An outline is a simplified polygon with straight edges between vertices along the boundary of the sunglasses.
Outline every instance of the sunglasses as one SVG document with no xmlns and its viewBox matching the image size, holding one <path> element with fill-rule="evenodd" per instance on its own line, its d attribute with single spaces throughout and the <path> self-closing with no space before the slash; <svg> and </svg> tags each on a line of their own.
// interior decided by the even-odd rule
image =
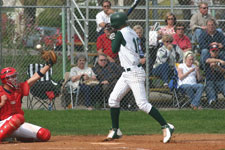
<svg viewBox="0 0 225 150">
<path fill-rule="evenodd" d="M 167 20 L 174 20 L 174 18 L 167 18 Z"/>
<path fill-rule="evenodd" d="M 199 7 L 203 9 L 208 9 L 208 7 Z"/>
<path fill-rule="evenodd" d="M 106 8 L 110 8 L 110 5 L 105 5 L 102 7 Z"/>
<path fill-rule="evenodd" d="M 174 41 L 164 41 L 167 43 L 172 43 Z"/>
<path fill-rule="evenodd" d="M 102 61 L 107 61 L 107 59 L 99 59 L 99 61 L 104 62 Z"/>
</svg>

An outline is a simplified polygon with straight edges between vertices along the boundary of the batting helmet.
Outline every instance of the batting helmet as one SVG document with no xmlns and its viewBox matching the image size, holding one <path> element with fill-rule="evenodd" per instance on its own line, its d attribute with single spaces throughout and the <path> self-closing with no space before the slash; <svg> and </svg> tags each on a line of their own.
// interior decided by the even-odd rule
<svg viewBox="0 0 225 150">
<path fill-rule="evenodd" d="M 1 71 L 0 76 L 2 84 L 6 84 L 13 88 L 17 88 L 18 87 L 17 78 L 17 74 L 18 74 L 15 68 L 9 67 L 5 68 L 4 67 Z"/>
<path fill-rule="evenodd" d="M 110 18 L 111 26 L 116 29 L 118 29 L 125 25 L 127 25 L 127 21 L 128 19 L 127 15 L 123 12 L 115 12 L 117 13 L 113 13 Z"/>
</svg>

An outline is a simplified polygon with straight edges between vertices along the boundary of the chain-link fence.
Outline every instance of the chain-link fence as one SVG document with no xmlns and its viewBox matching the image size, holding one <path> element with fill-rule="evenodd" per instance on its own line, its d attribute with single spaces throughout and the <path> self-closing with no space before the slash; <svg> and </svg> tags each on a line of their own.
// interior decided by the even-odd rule
<svg viewBox="0 0 225 150">
<path fill-rule="evenodd" d="M 39 52 L 34 49 L 37 44 L 41 44 L 46 49 L 55 49 L 58 54 L 59 60 L 57 64 L 53 66 L 51 79 L 58 82 L 64 78 L 64 74 L 77 85 L 76 81 L 81 81 L 82 78 L 74 79 L 69 77 L 68 73 L 64 72 L 70 72 L 72 68 L 78 66 L 77 57 L 82 52 L 87 59 L 88 65 L 95 73 L 99 82 L 91 82 L 83 88 L 83 85 L 72 86 L 67 85 L 60 89 L 61 93 L 56 101 L 61 101 L 62 108 L 108 108 L 107 103 L 109 95 L 118 77 L 113 77 L 114 80 L 108 79 L 112 74 L 121 75 L 122 69 L 116 69 L 112 66 L 107 68 L 108 72 L 100 74 L 100 67 L 96 69 L 100 62 L 96 59 L 99 49 L 107 51 L 110 46 L 110 42 L 106 41 L 100 42 L 97 29 L 96 19 L 96 15 L 105 9 L 100 1 L 81 1 L 67 0 L 67 5 L 63 7 L 1 7 L 2 20 L 1 25 L 2 30 L 1 37 L 1 68 L 9 66 L 15 67 L 22 77 L 20 80 L 24 81 L 28 78 L 26 70 L 30 69 L 29 64 L 39 63 L 40 64 L 44 63 L 40 58 Z M 158 40 L 154 35 L 158 35 L 160 28 L 168 26 L 170 16 L 166 16 L 168 12 L 172 12 L 176 18 L 176 22 L 183 22 L 185 30 L 184 34 L 190 39 L 191 49 L 199 62 L 201 49 L 199 42 L 193 41 L 193 32 L 190 27 L 190 21 L 193 15 L 197 13 L 200 8 L 197 5 L 198 1 L 177 1 L 173 0 L 169 1 L 159 1 L 153 0 L 149 2 L 142 0 L 129 17 L 129 24 L 132 28 L 136 25 L 140 25 L 143 28 L 141 33 L 143 41 L 141 46 L 145 53 L 144 57 L 146 62 L 142 65 L 146 70 L 147 75 L 146 90 L 149 97 L 149 101 L 155 106 L 159 108 L 171 108 L 188 107 L 192 104 L 187 96 L 184 101 L 180 102 L 186 94 L 182 93 L 181 96 L 179 90 L 168 88 L 164 81 L 162 76 L 152 74 L 158 49 L 161 47 Z M 224 30 L 224 21 L 223 14 L 225 7 L 221 1 L 210 1 L 209 6 L 209 14 L 216 18 L 219 24 L 218 28 Z M 207 93 L 206 74 L 201 66 L 200 71 L 202 78 L 201 83 L 205 86 L 199 106 L 207 108 L 213 106 L 209 104 L 209 97 L 206 97 Z M 129 92 L 124 98 L 121 103 L 121 108 L 125 110 L 136 110 L 137 108 L 132 92 Z M 112 11 L 122 11 L 127 12 L 133 1 L 112 1 Z M 216 104 L 215 108 L 224 108 L 224 97 L 220 94 L 225 92 L 224 85 L 220 85 L 218 88 L 223 89 L 215 96 Z M 104 78 L 110 80 L 111 84 L 103 87 L 102 82 Z M 117 61 L 117 56 L 108 55 L 108 61 Z M 67 53 L 63 49 L 63 40 L 65 41 Z M 154 26 L 157 21 L 159 23 L 157 28 L 153 29 Z M 170 79 L 175 76 L 171 76 L 167 82 L 171 84 Z M 41 86 L 36 89 L 40 92 Z M 224 78 L 218 81 L 224 82 Z M 174 34 L 178 31 L 173 29 Z M 191 95 L 192 101 L 195 96 Z M 62 57 L 66 55 L 65 61 Z M 148 4 L 149 3 L 149 9 L 146 9 Z M 167 74 L 161 71 L 160 74 Z M 63 36 L 63 31 L 67 32 Z M 222 67 L 224 63 L 219 63 Z M 63 16 L 64 12 L 67 15 Z M 107 40 L 107 37 L 102 38 Z M 92 74 L 91 71 L 87 72 Z M 121 70 L 121 72 L 115 72 Z"/>
</svg>

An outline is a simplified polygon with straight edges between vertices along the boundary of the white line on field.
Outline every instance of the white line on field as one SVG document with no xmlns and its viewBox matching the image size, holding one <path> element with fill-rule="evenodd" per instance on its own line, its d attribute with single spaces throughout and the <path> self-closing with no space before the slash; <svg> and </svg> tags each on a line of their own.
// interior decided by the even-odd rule
<svg viewBox="0 0 225 150">
<path fill-rule="evenodd" d="M 90 144 L 99 145 L 113 145 L 126 144 L 124 143 L 114 143 L 100 142 L 95 142 L 97 143 L 92 143 Z"/>
</svg>

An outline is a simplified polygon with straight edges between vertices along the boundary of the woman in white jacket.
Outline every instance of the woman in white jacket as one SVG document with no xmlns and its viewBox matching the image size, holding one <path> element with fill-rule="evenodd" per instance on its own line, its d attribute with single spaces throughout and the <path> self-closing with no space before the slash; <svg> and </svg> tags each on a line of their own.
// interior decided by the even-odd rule
<svg viewBox="0 0 225 150">
<path fill-rule="evenodd" d="M 174 68 L 176 63 L 178 63 L 182 62 L 183 58 L 183 51 L 178 47 L 180 46 L 174 45 L 172 44 L 173 40 L 173 38 L 171 35 L 167 34 L 166 34 L 162 36 L 163 46 L 158 49 L 155 63 L 154 64 L 151 75 L 157 76 L 161 78 L 164 82 L 164 86 L 168 86 L 169 81 L 170 79 L 173 75 Z"/>
</svg>

